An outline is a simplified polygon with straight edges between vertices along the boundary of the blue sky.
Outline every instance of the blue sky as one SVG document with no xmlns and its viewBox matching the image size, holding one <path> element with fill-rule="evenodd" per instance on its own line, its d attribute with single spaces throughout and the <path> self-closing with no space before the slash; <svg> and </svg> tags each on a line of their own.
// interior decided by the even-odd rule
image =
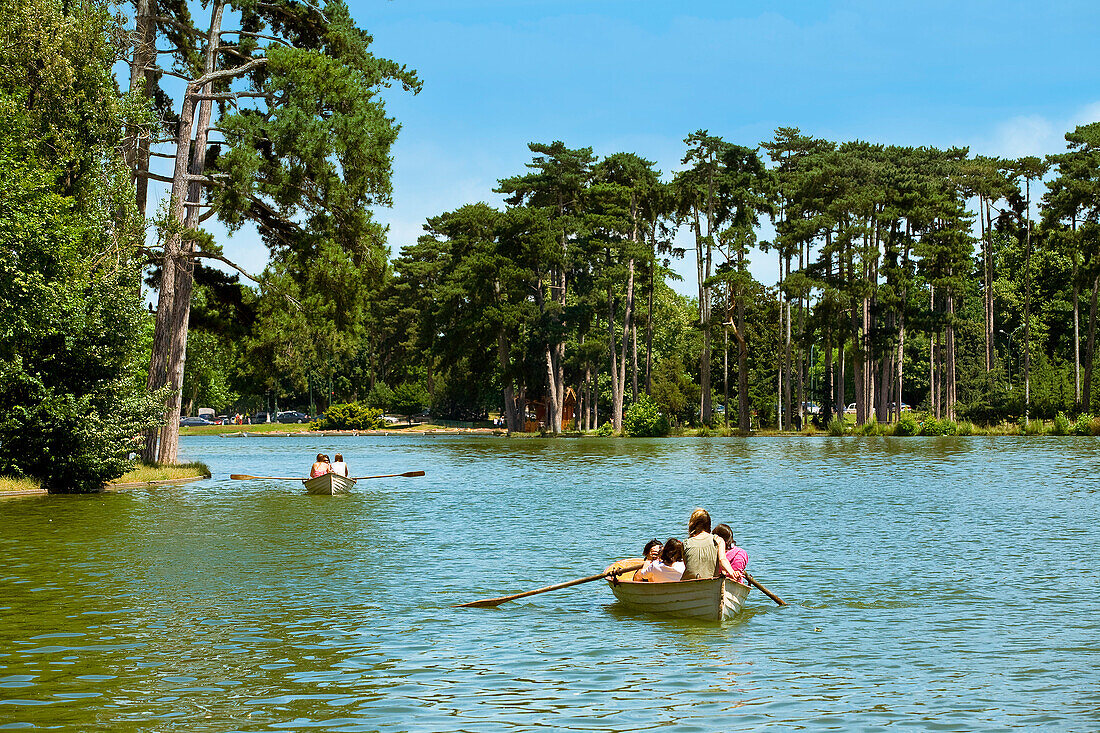
<svg viewBox="0 0 1100 733">
<path fill-rule="evenodd" d="M 667 176 L 679 169 L 685 135 L 701 127 L 738 144 L 753 145 L 770 137 L 776 126 L 798 126 L 806 133 L 839 141 L 857 139 L 893 144 L 971 147 L 972 152 L 1008 156 L 1054 153 L 1064 148 L 1063 134 L 1077 124 L 1100 119 L 1100 2 L 764 2 L 524 1 L 364 0 L 350 3 L 355 17 L 375 38 L 374 51 L 417 70 L 425 86 L 418 96 L 394 90 L 386 95 L 388 110 L 403 126 L 394 154 L 394 207 L 377 213 L 389 226 L 392 251 L 416 240 L 425 218 L 476 201 L 500 202 L 492 192 L 497 179 L 523 172 L 528 142 L 561 140 L 571 147 L 591 146 L 601 155 L 627 150 L 656 161 Z M 244 231 L 226 242 L 226 250 L 254 269 L 262 269 L 265 253 L 255 237 Z M 753 272 L 766 283 L 774 282 L 774 264 L 758 253 Z M 680 291 L 695 292 L 691 266 L 685 261 Z"/>
</svg>

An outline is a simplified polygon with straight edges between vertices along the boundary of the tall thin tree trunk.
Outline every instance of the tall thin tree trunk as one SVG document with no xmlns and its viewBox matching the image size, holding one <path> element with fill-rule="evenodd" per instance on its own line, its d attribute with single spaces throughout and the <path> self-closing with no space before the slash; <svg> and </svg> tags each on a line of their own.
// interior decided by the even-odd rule
<svg viewBox="0 0 1100 733">
<path fill-rule="evenodd" d="M 1097 324 L 1098 295 L 1100 295 L 1100 274 L 1094 278 L 1090 302 L 1088 334 L 1086 344 L 1082 398 L 1083 410 L 1090 413 L 1092 409 L 1092 381 L 1095 351 Z"/>
</svg>

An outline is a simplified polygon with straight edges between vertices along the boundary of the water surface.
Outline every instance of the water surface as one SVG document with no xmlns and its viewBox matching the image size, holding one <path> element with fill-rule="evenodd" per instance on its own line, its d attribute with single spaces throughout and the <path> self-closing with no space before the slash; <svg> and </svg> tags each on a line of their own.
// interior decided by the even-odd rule
<svg viewBox="0 0 1100 733">
<path fill-rule="evenodd" d="M 0 502 L 0 729 L 187 731 L 844 730 L 1099 730 L 1100 719 L 1098 578 L 1100 441 L 1090 438 L 529 440 L 480 437 L 184 438 L 183 454 L 209 463 L 215 478 L 185 486 L 88 497 L 9 498 Z M 723 625 L 650 618 L 620 608 L 604 583 L 593 583 L 488 609 L 455 609 L 454 604 L 590 575 L 619 557 L 636 556 L 649 537 L 682 536 L 695 505 L 732 525 L 757 577 L 791 604 L 782 610 L 754 591 L 740 617 Z M 349 497 L 313 497 L 293 482 L 228 480 L 228 473 L 298 475 L 319 450 L 343 453 L 357 475 L 425 469 L 426 478 L 363 481 Z"/>
</svg>

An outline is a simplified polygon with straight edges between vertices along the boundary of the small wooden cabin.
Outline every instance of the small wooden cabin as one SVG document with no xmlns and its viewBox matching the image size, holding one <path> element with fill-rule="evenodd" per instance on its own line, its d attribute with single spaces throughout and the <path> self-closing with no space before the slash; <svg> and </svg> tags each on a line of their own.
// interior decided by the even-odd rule
<svg viewBox="0 0 1100 733">
<path fill-rule="evenodd" d="M 547 402 L 549 398 L 545 397 L 539 400 L 532 400 L 527 403 L 529 415 L 525 423 L 525 432 L 535 432 L 548 427 L 547 418 Z M 577 400 L 576 394 L 571 387 L 567 387 L 563 401 L 562 422 L 562 430 L 572 430 L 575 423 Z M 530 419 L 533 415 L 534 420 Z"/>
</svg>

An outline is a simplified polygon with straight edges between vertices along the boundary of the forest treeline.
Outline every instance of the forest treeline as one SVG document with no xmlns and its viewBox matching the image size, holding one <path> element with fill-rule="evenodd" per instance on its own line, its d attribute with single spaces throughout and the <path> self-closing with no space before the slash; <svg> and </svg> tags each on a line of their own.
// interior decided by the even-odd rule
<svg viewBox="0 0 1100 733">
<path fill-rule="evenodd" d="M 1069 132 L 1064 153 L 1011 160 L 969 155 L 966 149 L 915 148 L 820 140 L 786 127 L 756 147 L 738 145 L 701 131 L 686 137 L 682 171 L 666 176 L 634 152 L 597 157 L 591 149 L 532 143 L 528 170 L 498 181 L 504 207 L 475 203 L 428 219 L 423 235 L 386 264 L 376 287 L 363 292 L 358 337 L 352 348 L 287 360 L 255 381 L 287 403 L 304 404 L 309 386 L 336 400 L 359 399 L 379 408 L 420 403 L 442 417 L 477 419 L 499 410 L 512 430 L 522 429 L 529 402 L 544 404 L 547 430 L 622 428 L 623 407 L 647 394 L 672 423 L 796 429 L 810 417 L 824 425 L 848 409 L 857 423 L 896 421 L 904 405 L 936 417 L 987 424 L 1091 411 L 1095 401 L 1094 369 L 1100 264 L 1097 234 L 1100 123 Z M 697 296 L 684 298 L 671 288 L 671 259 L 683 255 L 695 263 Z M 761 283 L 749 273 L 748 262 L 766 252 L 778 263 L 775 285 Z M 290 338 L 271 335 L 261 315 L 245 343 L 290 346 Z M 568 390 L 577 397 L 576 422 L 561 425 Z M 695 247 L 677 251 L 675 233 L 686 226 Z M 232 363 L 235 346 L 225 340 L 211 349 Z"/>
</svg>

